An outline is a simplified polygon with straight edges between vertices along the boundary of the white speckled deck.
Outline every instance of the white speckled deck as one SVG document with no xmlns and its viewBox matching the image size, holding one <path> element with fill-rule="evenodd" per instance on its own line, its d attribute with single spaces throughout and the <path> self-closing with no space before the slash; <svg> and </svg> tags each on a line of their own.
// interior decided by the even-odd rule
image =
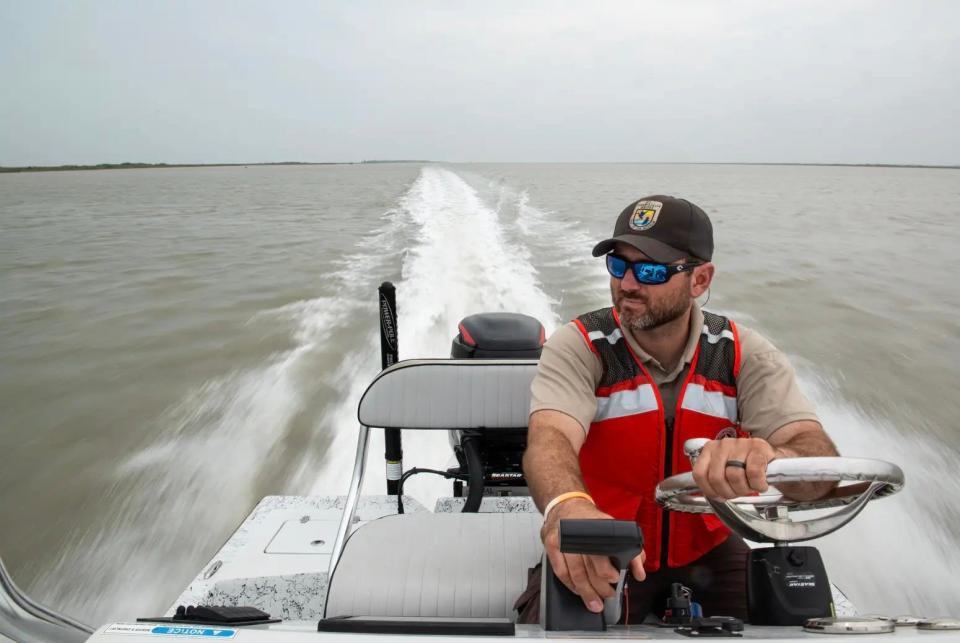
<svg viewBox="0 0 960 643">
<path fill-rule="evenodd" d="M 302 496 L 266 496 L 257 506 L 169 609 L 167 615 L 172 615 L 178 605 L 244 605 L 256 607 L 285 620 L 320 619 L 326 597 L 329 563 L 335 531 L 344 509 L 345 496 L 306 497 Z M 368 521 L 396 513 L 396 498 L 391 496 L 365 496 L 360 499 L 355 518 L 355 528 Z M 408 513 L 426 511 L 414 498 L 404 497 L 404 510 Z"/>
<path fill-rule="evenodd" d="M 528 496 L 490 496 L 482 498 L 479 510 L 482 513 L 539 513 L 532 499 Z M 442 497 L 436 501 L 434 513 L 460 513 L 467 500 L 462 497 Z"/>
</svg>

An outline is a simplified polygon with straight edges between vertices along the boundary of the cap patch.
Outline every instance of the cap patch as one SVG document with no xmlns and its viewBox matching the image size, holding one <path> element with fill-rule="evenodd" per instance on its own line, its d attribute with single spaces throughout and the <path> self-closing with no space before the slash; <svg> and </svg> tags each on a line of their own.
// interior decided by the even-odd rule
<svg viewBox="0 0 960 643">
<path fill-rule="evenodd" d="M 647 200 L 638 202 L 629 221 L 629 226 L 632 230 L 639 231 L 643 231 L 649 229 L 656 223 L 663 204 L 658 201 Z"/>
</svg>

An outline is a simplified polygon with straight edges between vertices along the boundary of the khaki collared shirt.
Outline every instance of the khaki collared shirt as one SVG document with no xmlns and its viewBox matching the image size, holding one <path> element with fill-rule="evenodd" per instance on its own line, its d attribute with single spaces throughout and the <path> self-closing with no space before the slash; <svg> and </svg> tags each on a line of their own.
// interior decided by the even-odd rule
<svg viewBox="0 0 960 643">
<path fill-rule="evenodd" d="M 799 388 L 794 371 L 784 354 L 758 333 L 738 324 L 737 328 L 741 344 L 741 369 L 737 384 L 737 400 L 742 429 L 757 437 L 768 439 L 778 428 L 798 420 L 819 421 L 810 403 Z M 598 409 L 595 391 L 602 375 L 602 366 L 598 357 L 589 347 L 575 324 L 571 322 L 558 329 L 546 342 L 532 386 L 531 413 L 549 408 L 574 417 L 587 432 Z M 623 327 L 623 334 L 632 350 L 648 371 L 659 389 L 668 419 L 673 417 L 678 396 L 697 346 L 704 321 L 703 313 L 695 303 L 691 316 L 690 329 L 686 346 L 680 361 L 669 370 L 641 348 L 628 329 Z"/>
</svg>

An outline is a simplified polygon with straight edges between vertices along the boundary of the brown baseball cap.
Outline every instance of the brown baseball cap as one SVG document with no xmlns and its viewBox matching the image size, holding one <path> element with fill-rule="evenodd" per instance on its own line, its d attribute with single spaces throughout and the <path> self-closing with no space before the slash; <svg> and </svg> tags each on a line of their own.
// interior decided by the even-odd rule
<svg viewBox="0 0 960 643">
<path fill-rule="evenodd" d="M 685 199 L 662 195 L 652 195 L 640 199 L 627 206 L 618 217 L 612 237 L 597 244 L 593 250 L 593 256 L 598 257 L 611 251 L 617 241 L 631 245 L 657 262 L 668 263 L 686 257 L 691 257 L 705 261 L 711 261 L 713 249 L 713 238 L 712 225 L 706 213 L 698 206 Z"/>
</svg>

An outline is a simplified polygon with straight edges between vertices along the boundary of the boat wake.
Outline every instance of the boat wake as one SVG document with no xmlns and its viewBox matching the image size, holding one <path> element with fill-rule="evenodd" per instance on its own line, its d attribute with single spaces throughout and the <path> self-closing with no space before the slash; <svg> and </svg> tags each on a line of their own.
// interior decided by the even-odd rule
<svg viewBox="0 0 960 643">
<path fill-rule="evenodd" d="M 880 459 L 898 464 L 904 471 L 906 483 L 902 491 L 894 496 L 868 505 L 857 519 L 840 531 L 813 542 L 822 552 L 831 580 L 842 589 L 862 613 L 901 614 L 905 613 L 930 617 L 960 613 L 960 596 L 957 592 L 960 564 L 957 554 L 958 538 L 951 526 L 960 523 L 960 509 L 954 499 L 960 495 L 960 481 L 956 476 L 956 463 L 960 453 L 928 441 L 919 428 L 911 433 L 899 431 L 882 417 L 874 417 L 843 399 L 841 383 L 824 380 L 795 357 L 802 385 L 842 455 Z"/>
</svg>

